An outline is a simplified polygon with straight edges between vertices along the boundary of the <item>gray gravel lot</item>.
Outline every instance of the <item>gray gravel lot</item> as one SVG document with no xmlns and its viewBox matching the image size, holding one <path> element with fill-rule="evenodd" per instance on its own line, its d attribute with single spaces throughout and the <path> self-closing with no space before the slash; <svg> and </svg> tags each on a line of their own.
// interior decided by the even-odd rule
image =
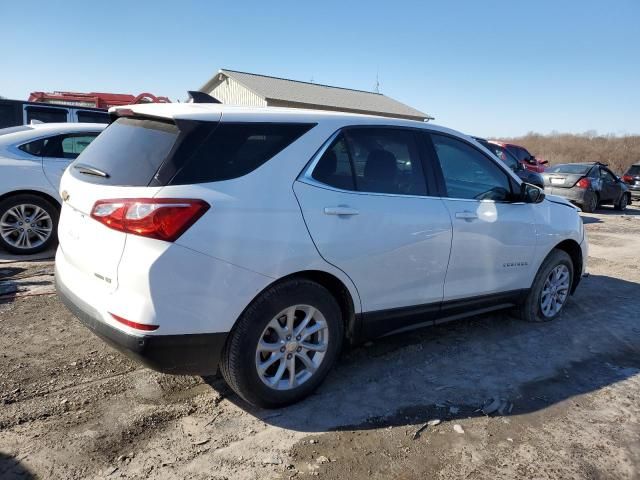
<svg viewBox="0 0 640 480">
<path fill-rule="evenodd" d="M 188 478 L 192 479 L 387 478 L 488 478 L 640 478 L 640 208 L 634 207 L 623 215 L 608 209 L 583 216 L 591 242 L 589 273 L 559 320 L 543 325 L 526 324 L 500 313 L 390 337 L 347 351 L 320 390 L 306 401 L 282 410 L 257 410 L 242 403 L 218 378 L 166 376 L 144 369 L 109 348 L 80 325 L 52 294 L 53 265 L 50 260 L 19 261 L 0 258 L 0 478 Z M 428 420 L 442 421 L 415 434 Z"/>
</svg>

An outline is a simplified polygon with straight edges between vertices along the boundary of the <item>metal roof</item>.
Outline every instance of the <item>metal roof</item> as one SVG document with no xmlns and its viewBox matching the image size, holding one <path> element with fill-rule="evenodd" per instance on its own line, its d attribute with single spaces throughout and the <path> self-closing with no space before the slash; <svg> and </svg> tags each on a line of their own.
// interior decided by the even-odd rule
<svg viewBox="0 0 640 480">
<path fill-rule="evenodd" d="M 226 69 L 222 69 L 200 89 L 208 93 L 220 82 L 220 74 L 233 79 L 257 95 L 267 100 L 297 103 L 302 105 L 326 107 L 334 109 L 368 113 L 417 119 L 430 119 L 434 118 L 427 114 L 379 93 L 344 88 L 243 72 Z"/>
</svg>

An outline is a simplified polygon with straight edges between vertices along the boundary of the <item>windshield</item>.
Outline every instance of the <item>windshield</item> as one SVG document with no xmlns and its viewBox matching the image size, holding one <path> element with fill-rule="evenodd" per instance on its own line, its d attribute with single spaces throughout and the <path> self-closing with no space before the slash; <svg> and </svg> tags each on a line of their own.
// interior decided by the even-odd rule
<svg viewBox="0 0 640 480">
<path fill-rule="evenodd" d="M 592 165 L 576 164 L 560 164 L 551 167 L 547 169 L 547 172 L 554 173 L 580 174 L 586 174 L 592 167 Z"/>
<path fill-rule="evenodd" d="M 630 175 L 640 175 L 640 165 L 634 165 L 629 168 L 628 173 Z"/>
</svg>

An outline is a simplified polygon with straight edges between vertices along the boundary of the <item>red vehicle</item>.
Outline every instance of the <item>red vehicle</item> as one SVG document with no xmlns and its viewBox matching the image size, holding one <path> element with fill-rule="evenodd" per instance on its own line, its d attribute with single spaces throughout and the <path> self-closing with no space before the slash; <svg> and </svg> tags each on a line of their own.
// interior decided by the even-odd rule
<svg viewBox="0 0 640 480">
<path fill-rule="evenodd" d="M 490 142 L 501 146 L 507 149 L 511 153 L 523 164 L 526 169 L 537 173 L 541 173 L 545 171 L 545 165 L 549 163 L 543 159 L 538 160 L 525 148 L 518 145 L 497 141 L 492 141 Z"/>
<path fill-rule="evenodd" d="M 138 95 L 95 92 L 84 93 L 76 92 L 56 92 L 51 93 L 43 92 L 32 92 L 29 97 L 28 101 L 33 102 L 84 107 L 102 108 L 107 109 L 114 106 L 118 106 L 143 103 L 170 103 L 168 97 L 158 96 L 148 93 L 142 93 Z"/>
</svg>

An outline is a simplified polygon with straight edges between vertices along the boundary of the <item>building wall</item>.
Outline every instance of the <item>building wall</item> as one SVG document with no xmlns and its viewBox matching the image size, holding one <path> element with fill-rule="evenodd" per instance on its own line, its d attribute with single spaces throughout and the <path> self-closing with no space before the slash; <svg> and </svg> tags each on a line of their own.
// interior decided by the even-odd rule
<svg viewBox="0 0 640 480">
<path fill-rule="evenodd" d="M 232 105 L 253 106 L 262 107 L 267 106 L 267 102 L 261 97 L 252 92 L 234 80 L 228 77 L 224 77 L 223 81 L 216 86 L 208 93 L 219 100 L 224 104 Z"/>
</svg>

